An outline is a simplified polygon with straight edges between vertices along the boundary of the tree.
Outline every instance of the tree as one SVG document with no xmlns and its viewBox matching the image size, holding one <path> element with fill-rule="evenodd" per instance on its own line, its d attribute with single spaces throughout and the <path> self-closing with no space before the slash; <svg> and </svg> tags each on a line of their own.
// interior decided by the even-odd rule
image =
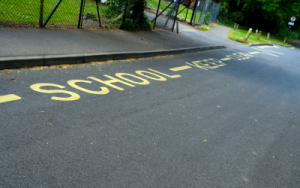
<svg viewBox="0 0 300 188">
<path fill-rule="evenodd" d="M 110 9 L 116 14 L 120 14 L 114 21 L 120 20 L 122 17 L 122 22 L 120 27 L 121 29 L 134 31 L 135 30 L 150 30 L 150 24 L 148 21 L 148 19 L 145 14 L 144 11 L 146 7 L 146 0 L 111 0 L 111 7 Z"/>
<path fill-rule="evenodd" d="M 250 27 L 256 27 L 262 29 L 266 31 L 271 31 L 276 32 L 282 35 L 286 31 L 288 26 L 288 22 L 291 16 L 295 16 L 300 18 L 300 0 L 223 0 L 219 1 L 224 4 L 224 3 L 228 3 L 230 7 L 229 11 L 229 15 L 239 15 L 240 20 L 240 24 L 247 25 Z M 300 32 L 300 23 L 298 26 L 293 27 Z"/>
</svg>

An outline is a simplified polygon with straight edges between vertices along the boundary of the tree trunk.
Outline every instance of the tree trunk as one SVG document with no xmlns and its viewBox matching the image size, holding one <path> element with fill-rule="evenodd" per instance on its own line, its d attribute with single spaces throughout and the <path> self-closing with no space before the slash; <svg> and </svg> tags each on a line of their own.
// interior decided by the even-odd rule
<svg viewBox="0 0 300 188">
<path fill-rule="evenodd" d="M 128 12 L 130 11 L 130 8 L 132 4 L 133 0 L 128 0 L 128 4 L 126 10 L 125 15 L 129 13 Z"/>
<path fill-rule="evenodd" d="M 113 22 L 114 22 L 122 18 L 123 15 L 121 13 L 118 17 L 110 21 Z"/>
</svg>

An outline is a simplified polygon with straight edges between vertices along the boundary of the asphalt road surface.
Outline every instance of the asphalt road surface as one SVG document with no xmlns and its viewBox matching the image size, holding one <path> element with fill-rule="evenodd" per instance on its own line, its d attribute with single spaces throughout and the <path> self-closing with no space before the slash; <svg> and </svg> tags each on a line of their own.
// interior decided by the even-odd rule
<svg viewBox="0 0 300 188">
<path fill-rule="evenodd" d="M 190 187 L 203 188 L 224 187 L 232 188 L 251 187 L 294 188 L 300 186 L 300 96 L 300 50 L 280 47 L 251 47 L 239 46 L 239 47 L 173 56 L 113 62 L 94 65 L 90 64 L 72 67 L 31 70 L 17 70 L 0 73 L 0 187 L 175 187 Z"/>
</svg>

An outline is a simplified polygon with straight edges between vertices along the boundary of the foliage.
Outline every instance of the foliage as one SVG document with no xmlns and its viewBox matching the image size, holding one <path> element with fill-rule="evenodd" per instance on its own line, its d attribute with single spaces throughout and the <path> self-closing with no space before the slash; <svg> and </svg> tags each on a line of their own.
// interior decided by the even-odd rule
<svg viewBox="0 0 300 188">
<path fill-rule="evenodd" d="M 126 5 L 126 9 L 128 8 L 129 12 L 128 10 L 127 14 L 125 10 L 123 16 L 124 17 L 123 21 L 120 27 L 122 29 L 130 31 L 143 30 L 149 30 L 151 29 L 149 21 L 144 12 L 144 11 L 146 7 L 146 0 L 131 0 L 131 3 L 128 3 L 127 7 Z M 132 6 L 131 4 L 132 2 Z M 129 5 L 129 9 L 128 7 Z"/>
<path fill-rule="evenodd" d="M 120 28 L 124 30 L 134 31 L 139 30 L 150 30 L 151 27 L 145 14 L 144 15 L 144 11 L 146 7 L 146 0 L 110 0 L 109 5 L 110 3 L 110 7 L 109 9 L 111 17 L 116 17 L 116 15 L 124 14 L 123 15 L 123 19 Z"/>
<path fill-rule="evenodd" d="M 236 12 L 231 12 L 228 16 L 230 20 L 234 21 L 234 23 L 242 23 L 242 22 L 244 18 L 244 16 L 242 12 L 240 11 L 234 11 Z"/>
<path fill-rule="evenodd" d="M 108 9 L 106 11 L 106 17 L 109 18 L 114 18 L 122 13 L 127 1 L 125 0 L 109 0 L 107 3 L 109 4 Z"/>
<path fill-rule="evenodd" d="M 207 12 L 206 16 L 205 17 L 205 24 L 208 25 L 209 23 L 208 22 L 210 18 L 211 15 L 210 12 Z"/>
<path fill-rule="evenodd" d="M 218 15 L 220 19 L 224 19 L 226 15 L 228 12 L 228 7 L 227 9 L 228 3 L 226 2 L 220 2 L 221 5 L 219 11 Z"/>
<path fill-rule="evenodd" d="M 300 26 L 299 22 L 300 18 L 300 0 L 220 0 L 221 3 L 228 3 L 229 7 L 229 11 L 228 16 L 229 18 L 248 26 L 260 28 L 262 30 L 268 31 L 270 32 L 279 34 L 280 36 L 284 36 L 282 31 L 288 28 L 288 22 L 291 16 L 297 16 L 298 20 L 293 28 L 294 31 L 300 32 Z M 222 14 L 222 7 L 221 12 Z"/>
<path fill-rule="evenodd" d="M 300 35 L 300 34 L 295 31 L 290 31 L 288 35 L 288 38 L 291 39 L 298 39 Z"/>
</svg>

